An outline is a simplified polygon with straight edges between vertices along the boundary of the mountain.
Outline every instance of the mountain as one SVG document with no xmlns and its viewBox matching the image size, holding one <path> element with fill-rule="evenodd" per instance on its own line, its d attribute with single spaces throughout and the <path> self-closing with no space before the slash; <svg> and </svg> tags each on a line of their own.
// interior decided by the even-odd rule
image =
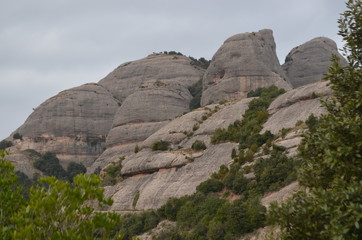
<svg viewBox="0 0 362 240">
<path fill-rule="evenodd" d="M 208 179 L 213 172 L 217 172 L 221 165 L 230 165 L 233 160 L 230 152 L 239 145 L 231 142 L 212 144 L 210 138 L 218 128 L 226 128 L 237 120 L 242 120 L 244 114 L 253 98 L 246 96 L 251 91 L 255 91 L 259 88 L 274 85 L 287 91 L 272 102 L 268 108 L 269 118 L 264 124 L 262 132 L 268 131 L 279 136 L 274 142 L 289 150 L 289 155 L 293 155 L 301 139 L 302 131 L 295 125 L 299 122 L 304 121 L 312 114 L 320 116 L 324 111 L 320 104 L 319 98 L 329 96 L 331 92 L 327 83 L 319 81 L 330 64 L 328 60 L 332 53 L 338 53 L 335 43 L 330 39 L 316 38 L 292 50 L 288 55 L 285 63 L 281 66 L 275 52 L 276 48 L 271 29 L 257 32 L 238 34 L 227 39 L 213 57 L 209 67 L 205 69 L 194 63 L 194 59 L 175 53 L 155 53 L 136 61 L 124 63 L 97 83 L 90 83 L 64 91 L 42 103 L 28 118 L 25 123 L 13 132 L 6 140 L 14 142 L 9 159 L 14 163 L 16 168 L 31 177 L 40 171 L 33 167 L 34 158 L 29 155 L 28 148 L 43 154 L 48 151 L 55 153 L 64 169 L 71 162 L 82 163 L 89 173 L 100 172 L 103 177 L 107 176 L 111 167 L 119 167 L 120 175 L 105 187 L 107 196 L 113 197 L 114 203 L 110 210 L 121 211 L 152 209 L 160 207 L 170 198 L 193 194 L 200 183 Z M 190 104 L 195 96 L 190 89 L 202 79 L 201 107 L 191 111 Z M 196 142 L 204 144 L 206 149 L 192 149 Z M 282 138 L 282 129 L 288 129 L 288 134 Z M 22 139 L 14 139 L 15 134 L 20 134 Z M 169 151 L 160 151 L 164 147 Z"/>
</svg>

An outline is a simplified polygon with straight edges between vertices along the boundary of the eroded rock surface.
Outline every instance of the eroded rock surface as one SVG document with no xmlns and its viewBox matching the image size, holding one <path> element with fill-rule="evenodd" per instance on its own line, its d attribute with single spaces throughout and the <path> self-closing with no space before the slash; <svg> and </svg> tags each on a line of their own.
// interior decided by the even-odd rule
<svg viewBox="0 0 362 240">
<path fill-rule="evenodd" d="M 271 115 L 267 121 L 264 125 L 263 131 L 268 130 L 275 134 L 284 128 L 290 128 L 295 126 L 298 121 L 304 121 L 312 114 L 318 116 L 326 112 L 321 106 L 320 98 L 328 96 L 332 94 L 332 90 L 328 86 L 328 82 L 324 81 L 322 82 L 318 82 L 306 85 L 296 89 L 291 90 L 280 96 L 271 103 L 268 109 L 268 111 Z"/>
<path fill-rule="evenodd" d="M 64 91 L 46 101 L 36 108 L 21 127 L 14 132 L 23 135 L 23 140 L 15 143 L 16 147 L 20 150 L 33 149 L 42 153 L 49 151 L 56 153 L 61 160 L 63 165 L 67 165 L 69 161 L 81 162 L 87 167 L 104 151 L 106 136 L 111 128 L 114 116 L 118 107 L 118 102 L 109 91 L 97 84 L 87 84 Z"/>
<path fill-rule="evenodd" d="M 248 92 L 257 88 L 274 85 L 287 90 L 291 88 L 287 81 L 276 54 L 276 48 L 272 32 L 271 30 L 266 29 L 258 32 L 238 34 L 226 40 L 213 57 L 211 63 L 204 76 L 203 81 L 203 93 L 201 103 L 203 106 L 212 103 L 216 103 L 222 100 L 229 99 L 238 99 L 245 98 Z"/>
<path fill-rule="evenodd" d="M 322 79 L 324 74 L 327 73 L 329 66 L 330 68 L 332 54 L 336 54 L 340 59 L 340 64 L 346 64 L 345 59 L 338 53 L 338 49 L 336 43 L 332 40 L 328 38 L 324 37 L 319 37 L 311 40 L 303 44 L 292 49 L 285 59 L 285 62 L 282 67 L 286 74 L 288 80 L 293 87 L 294 88 L 307 84 L 319 81 Z"/>
</svg>

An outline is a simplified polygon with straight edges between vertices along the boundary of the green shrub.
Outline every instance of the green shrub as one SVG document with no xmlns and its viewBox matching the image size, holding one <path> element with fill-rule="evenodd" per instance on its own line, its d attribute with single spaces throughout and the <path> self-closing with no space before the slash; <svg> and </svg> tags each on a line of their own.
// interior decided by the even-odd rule
<svg viewBox="0 0 362 240">
<path fill-rule="evenodd" d="M 169 146 L 169 143 L 165 141 L 161 140 L 162 141 L 158 141 L 152 144 L 152 151 L 164 151 L 168 150 Z"/>
<path fill-rule="evenodd" d="M 200 126 L 199 123 L 195 123 L 192 130 L 194 131 L 198 130 Z"/>
<path fill-rule="evenodd" d="M 122 180 L 121 172 L 122 166 L 122 162 L 125 158 L 124 156 L 120 156 L 119 159 L 119 161 L 117 163 L 113 162 L 107 166 L 107 167 L 104 171 L 105 174 L 104 175 L 102 178 L 102 186 L 108 186 L 113 185 Z"/>
<path fill-rule="evenodd" d="M 274 148 L 270 155 L 270 157 L 266 158 L 261 158 L 257 160 L 254 166 L 254 171 L 259 188 L 262 193 L 267 192 L 274 191 L 288 184 L 292 181 L 296 179 L 296 170 L 295 172 L 296 161 L 292 158 L 287 157 L 284 152 L 279 149 Z"/>
<path fill-rule="evenodd" d="M 86 173 L 87 171 L 86 167 L 81 163 L 70 162 L 67 168 L 67 172 L 68 178 L 70 182 L 73 182 L 73 178 L 77 175 L 79 174 Z"/>
<path fill-rule="evenodd" d="M 13 144 L 11 141 L 3 140 L 0 142 L 0 150 L 5 150 L 5 149 L 10 147 L 14 145 Z"/>
<path fill-rule="evenodd" d="M 196 188 L 196 190 L 205 194 L 207 194 L 213 192 L 218 192 L 222 190 L 224 186 L 223 183 L 218 180 L 211 178 L 199 184 Z"/>
<path fill-rule="evenodd" d="M 140 150 L 139 146 L 137 145 L 136 144 L 134 151 L 136 153 L 138 153 Z"/>
<path fill-rule="evenodd" d="M 261 94 L 263 90 L 263 88 L 257 88 L 257 89 L 249 91 L 247 95 L 248 98 L 253 97 L 259 97 Z"/>
<path fill-rule="evenodd" d="M 198 60 L 190 56 L 189 57 L 191 60 L 190 64 L 194 66 L 196 66 L 200 67 L 204 69 L 207 69 L 211 62 L 211 60 L 206 60 L 206 59 L 202 57 L 198 59 Z"/>
<path fill-rule="evenodd" d="M 199 140 L 197 140 L 192 144 L 191 148 L 195 151 L 205 150 L 207 148 L 204 142 Z"/>
<path fill-rule="evenodd" d="M 200 107 L 200 104 L 202 92 L 202 79 L 201 77 L 199 81 L 198 81 L 190 87 L 188 89 L 190 93 L 193 97 L 189 104 L 190 110 L 196 109 Z"/>
<path fill-rule="evenodd" d="M 46 153 L 42 155 L 39 159 L 34 162 L 34 167 L 39 170 L 42 171 L 45 175 L 49 176 L 53 176 L 59 179 L 64 180 L 68 180 L 67 172 L 65 171 L 61 165 L 60 166 L 59 160 L 53 152 L 46 152 Z"/>
<path fill-rule="evenodd" d="M 164 218 L 168 219 L 172 221 L 176 221 L 176 219 L 177 213 L 180 209 L 185 203 L 186 202 L 188 197 L 186 195 L 185 197 L 177 198 L 172 198 L 167 201 L 166 204 L 165 204 L 158 209 L 158 214 L 163 218 Z"/>
<path fill-rule="evenodd" d="M 99 165 L 94 171 L 93 174 L 98 175 L 99 175 L 102 169 Z"/>
<path fill-rule="evenodd" d="M 312 114 L 307 118 L 307 120 L 305 122 L 308 127 L 309 131 L 312 132 L 315 130 L 318 124 L 318 120 L 319 121 L 317 117 Z"/>
<path fill-rule="evenodd" d="M 285 92 L 285 91 L 274 86 L 269 87 L 261 90 L 260 97 L 252 100 L 249 104 L 249 108 L 245 112 L 241 121 L 239 120 L 235 121 L 234 123 L 229 125 L 227 129 L 217 129 L 214 134 L 211 138 L 211 143 L 215 144 L 228 141 L 239 142 L 239 149 L 244 149 L 255 143 L 259 146 L 263 145 L 269 138 L 273 138 L 273 135 L 268 131 L 263 134 L 259 134 L 263 124 L 265 123 L 268 118 L 268 113 L 267 109 L 270 103 L 279 95 Z"/>
<path fill-rule="evenodd" d="M 17 133 L 16 133 L 13 135 L 13 139 L 18 139 L 22 140 L 23 139 L 21 134 Z"/>
<path fill-rule="evenodd" d="M 133 208 L 135 208 L 139 199 L 140 195 L 140 193 L 138 190 L 134 196 L 134 198 L 132 204 Z"/>
</svg>

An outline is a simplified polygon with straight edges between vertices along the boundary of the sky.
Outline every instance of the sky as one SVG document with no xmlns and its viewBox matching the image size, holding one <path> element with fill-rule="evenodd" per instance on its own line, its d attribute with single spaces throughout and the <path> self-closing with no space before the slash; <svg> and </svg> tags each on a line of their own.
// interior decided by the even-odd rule
<svg viewBox="0 0 362 240">
<path fill-rule="evenodd" d="M 272 29 L 277 47 L 277 53 L 281 65 L 291 49 L 312 39 L 321 36 L 333 39 L 341 49 L 343 43 L 338 34 L 337 20 L 345 9 L 345 1 L 339 0 L 183 0 L 0 0 L 0 109 L 2 113 L 0 119 L 0 140 L 6 138 L 21 125 L 36 107 L 49 98 L 64 90 L 91 82 L 97 82 L 122 63 L 143 58 L 154 52 L 175 51 L 197 58 L 204 57 L 209 60 L 226 39 L 235 34 L 247 32 L 254 32 L 267 28 Z"/>
</svg>

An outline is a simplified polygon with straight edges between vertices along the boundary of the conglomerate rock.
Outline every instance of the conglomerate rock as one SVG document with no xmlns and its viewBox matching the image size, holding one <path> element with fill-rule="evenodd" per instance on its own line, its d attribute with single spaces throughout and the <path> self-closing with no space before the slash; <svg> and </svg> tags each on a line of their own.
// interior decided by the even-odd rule
<svg viewBox="0 0 362 240">
<path fill-rule="evenodd" d="M 335 42 L 329 38 L 323 37 L 319 37 L 311 40 L 303 44 L 292 49 L 285 59 L 285 62 L 282 67 L 286 75 L 289 82 L 293 88 L 299 87 L 307 84 L 319 81 L 323 78 L 324 74 L 327 73 L 329 66 L 330 68 L 331 62 L 332 54 L 336 54 L 340 59 L 340 64 L 346 64 L 345 60 L 338 52 L 337 46 Z"/>
<path fill-rule="evenodd" d="M 211 63 L 204 76 L 203 81 L 203 91 L 201 105 L 206 105 L 224 100 L 245 98 L 248 92 L 259 88 L 274 85 L 287 90 L 291 89 L 287 81 L 276 54 L 276 48 L 272 32 L 271 30 L 265 29 L 258 32 L 238 34 L 227 39 L 215 54 L 212 59 Z"/>
</svg>

